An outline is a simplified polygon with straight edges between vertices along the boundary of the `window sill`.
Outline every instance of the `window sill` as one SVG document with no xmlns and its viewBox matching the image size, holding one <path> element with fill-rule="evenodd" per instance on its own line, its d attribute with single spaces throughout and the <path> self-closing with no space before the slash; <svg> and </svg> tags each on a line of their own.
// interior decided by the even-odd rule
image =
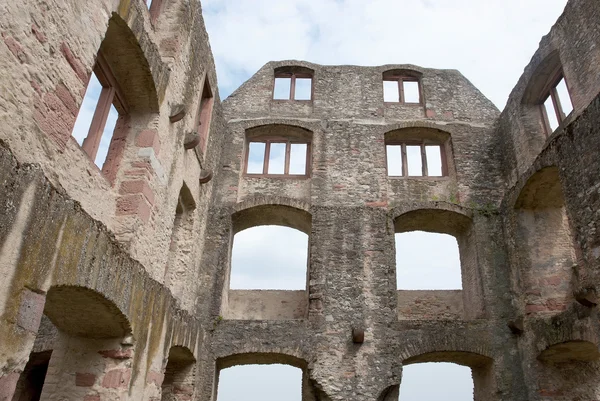
<svg viewBox="0 0 600 401">
<path fill-rule="evenodd" d="M 392 102 L 384 101 L 384 105 L 386 106 L 399 105 L 409 107 L 424 107 L 424 104 L 422 103 L 408 103 L 396 102 Z"/>
<path fill-rule="evenodd" d="M 255 178 L 264 179 L 264 178 L 271 179 L 289 179 L 304 180 L 309 179 L 312 177 L 306 175 L 302 176 L 298 175 L 276 175 L 252 174 L 248 174 L 246 173 L 242 176 L 245 178 L 257 179 Z"/>
<path fill-rule="evenodd" d="M 306 104 L 312 104 L 313 102 L 313 100 L 308 100 L 282 99 L 272 99 L 272 102 L 279 103 L 287 103 Z"/>
<path fill-rule="evenodd" d="M 451 177 L 449 176 L 407 176 L 409 177 L 401 176 L 387 176 L 388 179 L 395 180 L 413 180 L 434 181 L 446 181 L 451 179 Z"/>
</svg>

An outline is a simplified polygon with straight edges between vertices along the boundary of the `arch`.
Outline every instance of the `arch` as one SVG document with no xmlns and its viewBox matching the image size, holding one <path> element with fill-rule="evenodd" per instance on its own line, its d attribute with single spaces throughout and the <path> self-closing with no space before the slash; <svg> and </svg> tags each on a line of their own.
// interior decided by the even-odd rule
<svg viewBox="0 0 600 401">
<path fill-rule="evenodd" d="M 218 358 L 216 363 L 219 370 L 235 366 L 256 364 L 254 365 L 275 364 L 281 364 L 288 365 L 302 369 L 306 369 L 308 367 L 308 363 L 299 356 L 291 354 L 276 352 L 246 352 L 244 353 L 240 353 L 232 354 Z"/>
<path fill-rule="evenodd" d="M 538 356 L 538 359 L 544 362 L 555 362 L 582 361 L 595 361 L 600 359 L 600 353 L 597 345 L 592 342 L 583 340 L 573 340 L 547 346 Z"/>
<path fill-rule="evenodd" d="M 574 285 L 572 267 L 576 261 L 574 241 L 564 203 L 564 198 L 558 168 L 554 166 L 546 166 L 533 173 L 523 185 L 514 203 L 514 227 L 515 231 L 514 254 L 518 268 L 518 275 L 524 302 L 525 314 L 553 313 L 565 310 L 573 300 L 573 289 Z"/>
<path fill-rule="evenodd" d="M 246 120 L 240 123 L 245 132 L 251 131 L 254 129 L 263 127 L 268 126 L 279 125 L 301 129 L 310 132 L 311 134 L 315 132 L 319 129 L 319 123 L 297 120 L 299 121 L 293 121 L 293 124 L 290 124 L 288 120 L 280 118 L 263 118 L 259 119 Z"/>
<path fill-rule="evenodd" d="M 411 77 L 415 78 L 420 79 L 422 78 L 423 74 L 422 72 L 408 67 L 404 67 L 402 68 L 398 68 L 388 69 L 382 72 L 382 77 L 384 80 L 387 79 L 399 77 Z"/>
<path fill-rule="evenodd" d="M 466 232 L 472 224 L 472 218 L 465 213 L 457 211 L 461 209 L 452 207 L 415 209 L 404 211 L 394 216 L 394 228 L 396 233 L 399 233 L 418 230 L 448 234 L 457 237 Z"/>
<path fill-rule="evenodd" d="M 277 204 L 263 204 L 235 211 L 232 215 L 233 235 L 245 229 L 262 225 L 278 225 L 296 229 L 310 236 L 312 221 L 312 216 L 308 211 L 292 206 Z"/>
<path fill-rule="evenodd" d="M 276 76 L 280 74 L 296 74 L 307 75 L 314 76 L 314 69 L 305 66 L 293 64 L 289 63 L 291 64 L 283 65 L 274 68 L 274 73 Z"/>
<path fill-rule="evenodd" d="M 121 338 L 131 333 L 131 326 L 127 317 L 114 303 L 98 292 L 84 287 L 64 285 L 51 287 L 46 296 L 44 313 L 57 328 L 62 331 L 74 336 L 97 339 L 110 338 Z"/>
<path fill-rule="evenodd" d="M 161 388 L 161 400 L 168 401 L 185 401 L 193 398 L 195 385 L 195 364 L 196 360 L 192 353 L 188 348 L 179 346 L 174 346 L 169 350 L 168 361 L 165 368 L 164 379 Z"/>
<path fill-rule="evenodd" d="M 540 102 L 544 99 L 540 98 L 546 90 L 550 80 L 562 69 L 562 66 L 558 50 L 552 50 L 537 65 L 534 70 L 523 94 L 522 101 L 523 104 L 535 104 Z"/>
<path fill-rule="evenodd" d="M 100 50 L 121 87 L 125 102 L 130 112 L 147 112 L 156 113 L 159 109 L 159 99 L 154 79 L 150 68 L 149 61 L 136 36 L 127 23 L 118 14 L 114 13 L 110 19 L 106 35 L 100 46 Z M 157 54 L 156 61 L 161 62 Z M 124 110 L 118 110 L 121 114 Z"/>
<path fill-rule="evenodd" d="M 263 124 L 255 126 L 246 129 L 246 136 L 247 140 L 254 140 L 266 137 L 283 137 L 295 140 L 312 141 L 313 132 L 309 129 L 298 125 L 284 124 Z"/>
</svg>

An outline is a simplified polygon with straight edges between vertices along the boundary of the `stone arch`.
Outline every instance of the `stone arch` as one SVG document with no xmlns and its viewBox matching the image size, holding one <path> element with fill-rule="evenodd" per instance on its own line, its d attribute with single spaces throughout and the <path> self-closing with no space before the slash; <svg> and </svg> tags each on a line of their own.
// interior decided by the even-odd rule
<svg viewBox="0 0 600 401">
<path fill-rule="evenodd" d="M 195 388 L 196 359 L 193 354 L 188 348 L 180 346 L 172 346 L 169 351 L 168 357 L 164 372 L 164 377 L 161 388 L 161 401 L 184 401 L 193 399 Z"/>
<path fill-rule="evenodd" d="M 73 336 L 79 337 L 100 339 L 109 338 L 121 338 L 132 333 L 129 320 L 119 307 L 99 292 L 88 288 L 68 285 L 52 286 L 47 293 L 44 313 L 58 329 Z"/>
<path fill-rule="evenodd" d="M 99 50 L 103 55 L 121 87 L 125 102 L 130 112 L 143 112 L 157 113 L 159 108 L 159 99 L 156 85 L 149 62 L 159 62 L 159 60 L 149 60 L 146 53 L 132 30 L 126 21 L 114 12 L 109 21 L 108 28 Z"/>
<path fill-rule="evenodd" d="M 248 120 L 244 121 L 242 124 L 243 129 L 247 132 L 256 129 L 260 129 L 261 127 L 276 126 L 287 126 L 307 131 L 312 134 L 317 131 L 318 125 L 315 123 L 299 120 L 295 121 L 291 124 L 289 120 L 278 118 L 264 118 L 266 119 Z"/>
<path fill-rule="evenodd" d="M 547 166 L 539 169 L 524 182 L 514 202 L 514 224 L 515 234 L 514 249 L 519 280 L 526 314 L 543 314 L 559 312 L 565 310 L 573 300 L 573 291 L 575 286 L 572 268 L 576 262 L 574 241 L 565 207 L 564 198 L 557 166 Z"/>
<path fill-rule="evenodd" d="M 235 353 L 220 357 L 216 360 L 215 379 L 215 391 L 217 390 L 219 379 L 219 375 L 221 370 L 237 366 L 248 365 L 267 365 L 278 364 L 291 366 L 302 370 L 302 401 L 313 401 L 328 400 L 327 396 L 316 386 L 314 381 L 309 376 L 309 366 L 306 360 L 300 356 L 293 353 L 267 352 L 244 352 L 242 353 Z M 216 392 L 213 398 L 216 399 Z"/>
<path fill-rule="evenodd" d="M 235 211 L 232 215 L 233 234 L 248 228 L 261 225 L 280 225 L 296 229 L 310 236 L 312 221 L 312 217 L 305 202 L 279 197 L 267 197 L 261 196 L 244 202 L 235 207 Z"/>
<path fill-rule="evenodd" d="M 455 304 L 455 313 L 467 319 L 479 318 L 484 314 L 483 294 L 481 276 L 478 263 L 478 255 L 471 215 L 465 209 L 459 206 L 442 202 L 428 202 L 422 203 L 409 204 L 392 210 L 392 215 L 395 233 L 401 233 L 415 231 L 421 231 L 451 235 L 457 239 L 460 257 L 462 289 L 462 293 L 453 293 L 452 299 L 459 297 L 451 303 Z"/>
<path fill-rule="evenodd" d="M 524 91 L 522 98 L 522 104 L 536 103 L 541 101 L 540 97 L 544 91 L 545 87 L 548 83 L 548 81 L 556 72 L 562 68 L 560 57 L 558 50 L 554 50 L 548 49 L 546 56 L 540 57 L 541 61 L 533 68 L 533 72 L 529 81 Z"/>
</svg>

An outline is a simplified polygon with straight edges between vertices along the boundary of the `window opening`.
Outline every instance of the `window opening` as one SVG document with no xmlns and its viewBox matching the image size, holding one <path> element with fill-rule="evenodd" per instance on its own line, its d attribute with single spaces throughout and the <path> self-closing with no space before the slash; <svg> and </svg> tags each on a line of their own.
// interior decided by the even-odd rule
<svg viewBox="0 0 600 401">
<path fill-rule="evenodd" d="M 270 145 L 270 149 L 268 163 L 268 174 L 284 174 L 286 167 L 286 143 L 279 143 L 272 142 Z"/>
<path fill-rule="evenodd" d="M 275 75 L 273 95 L 273 100 L 312 100 L 312 77 L 308 74 L 284 73 L 280 73 Z"/>
<path fill-rule="evenodd" d="M 152 4 L 153 0 L 147 0 L 147 8 L 150 9 Z"/>
<path fill-rule="evenodd" d="M 302 397 L 302 370 L 289 365 L 275 364 L 269 365 L 253 365 L 235 366 L 230 368 L 222 369 L 219 374 L 218 392 L 217 401 L 258 400 L 265 401 L 278 401 L 282 400 L 291 401 L 301 401 Z"/>
<path fill-rule="evenodd" d="M 45 352 L 31 353 L 29 360 L 19 378 L 13 397 L 13 401 L 38 401 L 40 400 L 47 372 L 52 351 L 43 351 Z"/>
<path fill-rule="evenodd" d="M 305 142 L 294 142 L 284 139 L 276 138 L 257 141 L 251 141 L 248 145 L 248 152 L 246 170 L 246 174 L 253 175 L 280 176 L 308 176 L 308 167 L 310 151 L 310 144 Z"/>
<path fill-rule="evenodd" d="M 399 233 L 395 235 L 397 276 L 397 290 L 448 290 L 462 289 L 461 266 L 459 248 L 456 238 L 447 234 L 417 231 Z"/>
<path fill-rule="evenodd" d="M 392 143 L 386 145 L 386 152 L 388 176 L 418 177 L 422 176 L 439 177 L 447 175 L 447 168 L 445 159 L 441 145 L 410 141 L 412 142 Z"/>
<path fill-rule="evenodd" d="M 193 357 L 190 353 L 189 355 L 179 347 L 172 347 L 169 353 L 168 362 L 165 369 L 164 378 L 161 387 L 161 401 L 183 401 L 192 399 L 194 392 L 195 366 Z"/>
<path fill-rule="evenodd" d="M 306 167 L 308 144 L 302 144 L 292 143 L 290 149 L 290 160 L 289 173 L 292 175 L 306 175 Z"/>
<path fill-rule="evenodd" d="M 91 77 L 73 129 L 72 135 L 89 157 L 101 169 L 105 161 L 119 114 L 115 105 L 121 110 L 125 110 L 118 85 L 108 65 L 100 53 Z"/>
<path fill-rule="evenodd" d="M 453 363 L 418 363 L 408 365 L 403 367 L 399 398 L 400 401 L 443 400 L 473 400 L 474 388 L 474 384 L 472 376 L 471 368 Z"/>
<path fill-rule="evenodd" d="M 421 104 L 421 93 L 419 81 L 417 78 L 404 76 L 396 77 L 385 77 L 383 81 L 384 98 L 384 102 L 391 102 L 409 104 Z"/>
<path fill-rule="evenodd" d="M 572 112 L 573 108 L 569 92 L 564 78 L 561 74 L 549 91 L 546 94 L 542 103 L 542 112 L 544 119 L 547 135 L 555 131 L 566 117 L 568 115 Z"/>
<path fill-rule="evenodd" d="M 199 116 L 200 114 L 198 132 L 200 136 L 200 147 L 203 153 L 205 153 L 207 148 L 210 124 L 214 100 L 208 77 L 205 77 L 200 105 Z"/>
<path fill-rule="evenodd" d="M 289 227 L 268 225 L 270 226 L 257 226 L 243 230 L 235 234 L 233 241 L 230 284 L 230 289 L 294 290 L 305 290 L 308 259 L 308 235 L 301 231 Z"/>
</svg>

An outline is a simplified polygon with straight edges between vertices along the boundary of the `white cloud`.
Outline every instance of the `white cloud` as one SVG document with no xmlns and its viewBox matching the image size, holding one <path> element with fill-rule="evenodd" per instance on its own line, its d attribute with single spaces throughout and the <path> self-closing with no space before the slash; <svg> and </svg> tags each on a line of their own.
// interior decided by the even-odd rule
<svg viewBox="0 0 600 401">
<path fill-rule="evenodd" d="M 499 107 L 503 107 L 509 93 L 536 49 L 541 37 L 546 34 L 565 6 L 567 0 L 431 0 L 427 1 L 399 0 L 319 0 L 291 0 L 284 2 L 276 0 L 203 0 L 206 23 L 216 60 L 222 96 L 226 96 L 268 61 L 284 59 L 302 59 L 323 64 L 344 64 L 375 65 L 391 63 L 410 63 L 433 68 L 457 68 Z"/>
</svg>

